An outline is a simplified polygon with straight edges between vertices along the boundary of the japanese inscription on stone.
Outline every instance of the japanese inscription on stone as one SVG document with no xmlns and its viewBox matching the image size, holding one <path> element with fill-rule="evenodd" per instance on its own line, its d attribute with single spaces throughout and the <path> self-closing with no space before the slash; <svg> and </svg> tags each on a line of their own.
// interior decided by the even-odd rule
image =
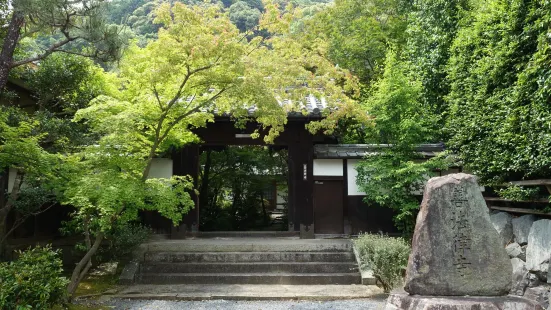
<svg viewBox="0 0 551 310">
<path fill-rule="evenodd" d="M 451 296 L 498 296 L 507 295 L 510 290 L 513 270 L 509 256 L 502 245 L 500 236 L 490 221 L 489 212 L 475 177 L 464 173 L 458 173 L 430 179 L 426 185 L 412 241 L 412 252 L 409 258 L 404 286 L 404 290 L 412 295 Z"/>
<path fill-rule="evenodd" d="M 462 186 L 456 186 L 453 191 L 451 200 L 452 204 L 452 231 L 454 232 L 453 243 L 453 249 L 454 265 L 459 275 L 463 277 L 467 275 L 470 269 L 468 267 L 471 263 L 469 258 L 471 247 L 471 235 L 467 212 L 468 208 L 468 202 L 465 190 Z"/>
</svg>

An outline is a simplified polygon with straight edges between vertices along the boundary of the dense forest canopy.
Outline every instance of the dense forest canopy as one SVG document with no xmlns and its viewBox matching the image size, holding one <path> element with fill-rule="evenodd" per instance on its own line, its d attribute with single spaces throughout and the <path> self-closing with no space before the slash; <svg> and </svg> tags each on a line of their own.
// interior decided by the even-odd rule
<svg viewBox="0 0 551 310">
<path fill-rule="evenodd" d="M 131 29 L 142 44 L 148 40 L 156 37 L 159 27 L 153 23 L 154 15 L 154 10 L 158 5 L 165 1 L 155 0 L 111 0 L 109 7 L 108 20 L 113 23 L 126 25 Z M 237 26 L 240 31 L 249 31 L 258 26 L 261 14 L 265 12 L 264 3 L 260 0 L 220 0 L 212 1 L 208 4 L 200 0 L 180 0 L 171 2 L 179 2 L 189 5 L 219 5 L 228 13 L 231 21 Z M 332 2 L 332 0 L 279 0 L 274 2 L 280 7 L 284 8 L 290 5 L 301 8 L 308 8 L 315 7 Z"/>
</svg>

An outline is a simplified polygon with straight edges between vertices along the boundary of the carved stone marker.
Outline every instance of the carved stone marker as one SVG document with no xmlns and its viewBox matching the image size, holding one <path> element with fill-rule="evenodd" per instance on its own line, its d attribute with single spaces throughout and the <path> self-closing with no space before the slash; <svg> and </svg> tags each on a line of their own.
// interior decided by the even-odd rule
<svg viewBox="0 0 551 310">
<path fill-rule="evenodd" d="M 509 258 L 503 246 L 501 238 L 490 222 L 489 212 L 474 176 L 460 173 L 430 179 L 426 186 L 420 212 L 417 219 L 412 245 L 412 253 L 409 259 L 406 276 L 405 291 L 413 295 L 452 296 L 498 296 L 507 295 L 511 287 L 512 266 Z"/>
</svg>

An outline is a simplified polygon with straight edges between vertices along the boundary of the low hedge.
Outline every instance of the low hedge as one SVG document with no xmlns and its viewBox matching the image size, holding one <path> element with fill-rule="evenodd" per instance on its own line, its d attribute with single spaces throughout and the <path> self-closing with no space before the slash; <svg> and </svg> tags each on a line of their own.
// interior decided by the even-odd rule
<svg viewBox="0 0 551 310">
<path fill-rule="evenodd" d="M 372 270 L 374 276 L 382 286 L 385 292 L 389 292 L 403 283 L 403 277 L 405 269 L 407 265 L 409 255 L 411 251 L 411 247 L 405 239 L 401 238 L 396 238 L 383 235 L 367 234 L 362 234 L 353 242 L 357 250 L 362 268 L 367 268 Z"/>
</svg>

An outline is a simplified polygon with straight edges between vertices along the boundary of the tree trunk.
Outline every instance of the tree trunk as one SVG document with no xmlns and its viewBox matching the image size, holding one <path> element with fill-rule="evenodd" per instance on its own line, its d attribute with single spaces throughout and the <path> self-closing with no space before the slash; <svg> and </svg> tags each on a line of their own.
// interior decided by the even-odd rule
<svg viewBox="0 0 551 310">
<path fill-rule="evenodd" d="M 14 184 L 11 192 L 9 195 L 8 200 L 1 203 L 5 203 L 3 207 L 0 208 L 0 258 L 4 258 L 7 253 L 5 253 L 5 249 L 7 229 L 7 218 L 11 209 L 12 211 L 14 201 L 16 201 L 18 197 L 23 178 L 23 175 L 17 173 Z"/>
<path fill-rule="evenodd" d="M 104 237 L 104 232 L 99 232 L 96 236 L 94 243 L 85 255 L 79 262 L 76 266 L 71 276 L 70 282 L 68 285 L 67 290 L 69 301 L 73 298 L 75 292 L 80 282 L 88 271 L 89 267 L 86 268 L 92 257 L 97 251 Z"/>
<path fill-rule="evenodd" d="M 92 246 L 90 232 L 89 226 L 90 222 L 90 216 L 86 217 L 84 221 L 84 225 L 85 243 L 87 251 L 91 251 L 90 250 Z M 92 266 L 93 265 L 92 261 L 92 257 L 90 257 L 86 266 L 83 271 L 82 271 L 78 280 L 79 284 Z"/>
<path fill-rule="evenodd" d="M 0 209 L 0 237 L 1 241 L 0 242 L 0 261 L 4 260 L 6 254 L 6 248 L 5 246 L 6 242 L 6 238 L 5 238 L 7 231 L 7 217 L 9 213 L 9 209 L 7 208 L 4 208 Z"/>
<path fill-rule="evenodd" d="M 0 53 L 0 94 L 6 86 L 10 70 L 11 70 L 13 61 L 13 55 L 17 44 L 19 40 L 21 28 L 23 27 L 24 21 L 24 15 L 20 12 L 14 9 L 10 23 L 8 27 L 8 31 L 3 43 L 2 49 Z"/>
</svg>

